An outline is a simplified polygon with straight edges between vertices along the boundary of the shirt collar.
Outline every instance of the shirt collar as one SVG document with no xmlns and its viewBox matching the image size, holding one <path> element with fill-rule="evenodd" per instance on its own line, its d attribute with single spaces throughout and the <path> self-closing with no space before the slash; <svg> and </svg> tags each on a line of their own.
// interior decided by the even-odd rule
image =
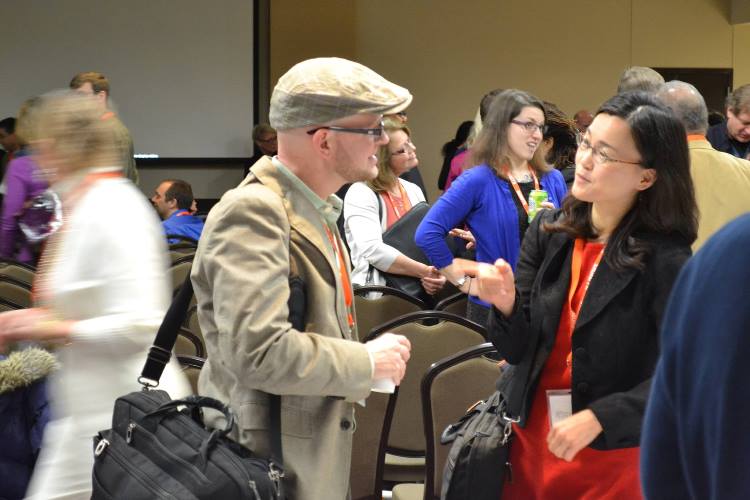
<svg viewBox="0 0 750 500">
<path fill-rule="evenodd" d="M 343 204 L 340 198 L 333 194 L 329 196 L 325 201 L 316 194 L 300 179 L 292 172 L 279 160 L 277 156 L 273 156 L 272 161 L 273 165 L 283 174 L 287 177 L 294 189 L 298 190 L 315 208 L 324 220 L 330 225 L 335 225 L 341 213 Z"/>
</svg>

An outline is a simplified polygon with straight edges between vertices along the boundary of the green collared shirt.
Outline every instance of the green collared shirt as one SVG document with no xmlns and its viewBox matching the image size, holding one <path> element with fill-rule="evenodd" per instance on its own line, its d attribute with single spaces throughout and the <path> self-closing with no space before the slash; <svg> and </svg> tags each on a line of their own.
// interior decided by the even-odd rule
<svg viewBox="0 0 750 500">
<path fill-rule="evenodd" d="M 324 223 L 331 232 L 341 238 L 338 234 L 337 221 L 343 209 L 343 203 L 341 199 L 334 194 L 330 195 L 326 200 L 322 199 L 315 193 L 280 161 L 275 155 L 272 159 L 273 165 L 283 174 L 288 178 L 293 187 L 297 190 L 313 205 L 320 216 L 322 223 L 320 229 L 324 241 L 331 241 L 323 226 Z M 334 256 L 338 253 L 338 249 L 335 249 L 331 246 Z"/>
</svg>

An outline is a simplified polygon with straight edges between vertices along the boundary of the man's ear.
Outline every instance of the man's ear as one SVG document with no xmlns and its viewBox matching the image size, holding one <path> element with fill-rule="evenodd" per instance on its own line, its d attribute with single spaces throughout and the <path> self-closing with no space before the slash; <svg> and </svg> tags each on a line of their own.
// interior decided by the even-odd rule
<svg viewBox="0 0 750 500">
<path fill-rule="evenodd" d="M 170 210 L 175 210 L 179 207 L 177 207 L 177 201 L 175 197 L 174 199 L 168 200 L 165 199 L 166 205 L 168 206 Z"/>
<path fill-rule="evenodd" d="M 318 129 L 312 136 L 312 142 L 314 150 L 319 154 L 324 157 L 330 157 L 332 154 L 332 136 L 329 130 L 325 129 Z"/>
</svg>

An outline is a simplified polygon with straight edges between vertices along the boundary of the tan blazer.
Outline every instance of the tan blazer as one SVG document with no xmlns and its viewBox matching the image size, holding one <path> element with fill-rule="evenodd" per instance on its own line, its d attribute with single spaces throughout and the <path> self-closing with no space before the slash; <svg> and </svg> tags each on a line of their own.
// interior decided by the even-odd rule
<svg viewBox="0 0 750 500">
<path fill-rule="evenodd" d="M 323 223 L 314 207 L 265 156 L 254 165 L 246 179 L 236 188 L 227 192 L 209 214 L 193 265 L 192 278 L 198 303 L 198 318 L 206 343 L 208 360 L 201 372 L 198 385 L 200 394 L 228 402 L 238 415 L 238 427 L 232 437 L 257 453 L 267 456 L 270 452 L 268 393 L 282 395 L 281 421 L 287 498 L 306 499 L 344 499 L 348 493 L 354 414 L 352 402 L 368 397 L 371 385 L 371 362 L 364 345 L 356 341 L 356 329 L 350 332 L 338 265 L 322 230 Z M 293 330 L 288 320 L 288 284 L 290 252 L 294 255 L 300 275 L 306 283 L 307 307 L 306 332 Z"/>
<path fill-rule="evenodd" d="M 698 237 L 692 247 L 694 252 L 712 235 L 727 223 L 750 210 L 750 162 L 716 150 L 705 140 L 689 140 L 689 147 L 692 179 L 694 183 L 696 200 L 699 211 Z"/>
</svg>

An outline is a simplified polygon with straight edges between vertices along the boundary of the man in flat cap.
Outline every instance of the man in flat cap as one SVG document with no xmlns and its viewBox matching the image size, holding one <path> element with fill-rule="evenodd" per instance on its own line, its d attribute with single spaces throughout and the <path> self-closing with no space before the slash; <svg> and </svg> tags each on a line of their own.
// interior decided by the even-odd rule
<svg viewBox="0 0 750 500">
<path fill-rule="evenodd" d="M 387 334 L 365 345 L 357 341 L 349 259 L 336 225 L 342 201 L 333 195 L 342 184 L 374 178 L 377 173 L 377 149 L 389 140 L 381 125 L 382 115 L 406 109 L 412 98 L 407 90 L 390 82 L 360 64 L 337 58 L 318 58 L 298 63 L 280 78 L 272 94 L 269 120 L 278 133 L 278 156 L 261 158 L 238 187 L 226 193 L 208 216 L 193 266 L 192 277 L 198 305 L 198 316 L 207 347 L 207 361 L 199 376 L 199 393 L 227 402 L 238 415 L 232 437 L 261 456 L 274 455 L 275 413 L 280 404 L 280 433 L 285 473 L 283 484 L 288 499 L 345 499 L 348 494 L 355 403 L 368 397 L 372 387 L 387 382 L 400 383 L 411 348 L 405 337 Z M 304 285 L 304 300 L 299 300 L 298 288 L 291 285 L 299 277 Z"/>
</svg>

